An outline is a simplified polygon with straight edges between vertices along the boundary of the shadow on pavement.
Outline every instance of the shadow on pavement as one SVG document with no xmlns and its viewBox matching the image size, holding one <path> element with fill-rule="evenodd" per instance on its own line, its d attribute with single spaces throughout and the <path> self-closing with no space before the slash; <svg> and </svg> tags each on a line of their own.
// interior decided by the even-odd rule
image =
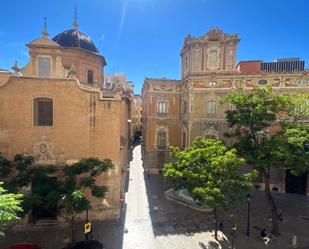
<svg viewBox="0 0 309 249">
<path fill-rule="evenodd" d="M 203 244 L 205 243 L 199 242 L 199 247 L 200 245 L 201 249 L 218 249 L 220 248 L 220 244 L 216 242 L 210 241 L 207 245 Z"/>
<path fill-rule="evenodd" d="M 177 234 L 184 234 L 188 236 L 198 233 L 206 231 L 210 232 L 213 228 L 213 215 L 210 213 L 202 213 L 176 203 L 166 199 L 163 192 L 171 187 L 164 181 L 162 175 L 149 175 L 144 171 L 144 177 L 146 185 L 147 194 L 149 206 L 150 214 L 153 230 L 155 236 L 161 236 Z"/>
<path fill-rule="evenodd" d="M 170 188 L 169 184 L 164 181 L 162 175 L 148 175 L 145 171 L 144 173 L 151 220 L 154 235 L 158 236 L 179 235 L 192 236 L 197 233 L 206 232 L 213 233 L 213 215 L 210 213 L 202 213 L 165 199 L 164 191 Z M 259 226 L 271 232 L 271 223 L 269 220 L 270 211 L 263 191 L 258 190 L 253 193 L 251 200 L 250 232 L 251 231 L 250 237 L 246 236 L 247 222 L 247 203 L 245 202 L 226 212 L 220 210 L 218 217 L 224 221 L 224 234 L 226 239 L 218 243 L 210 241 L 206 243 L 207 239 L 200 241 L 199 246 L 202 248 L 230 248 L 233 235 L 232 230 L 233 223 L 237 222 L 237 230 L 235 233 L 235 248 L 247 248 L 249 244 L 251 249 L 257 249 L 266 248 L 263 242 L 260 238 L 259 232 L 254 229 L 254 226 Z M 298 241 L 298 248 L 309 248 L 309 238 L 307 233 L 309 225 L 309 197 L 292 194 L 272 193 L 278 206 L 284 212 L 285 221 L 280 227 L 281 236 L 277 238 L 268 246 L 272 248 L 285 249 L 291 248 L 293 235 L 297 235 Z"/>
</svg>

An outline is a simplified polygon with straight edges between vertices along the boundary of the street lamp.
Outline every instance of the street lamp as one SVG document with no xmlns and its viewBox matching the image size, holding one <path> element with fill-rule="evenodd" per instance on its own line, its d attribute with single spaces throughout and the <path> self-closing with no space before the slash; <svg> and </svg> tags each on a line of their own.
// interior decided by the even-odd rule
<svg viewBox="0 0 309 249">
<path fill-rule="evenodd" d="M 232 249 L 234 249 L 234 243 L 235 237 L 235 233 L 237 229 L 236 227 L 236 223 L 234 221 L 232 229 Z"/>
<path fill-rule="evenodd" d="M 86 210 L 86 220 L 85 224 L 88 224 L 89 222 L 88 207 Z M 86 244 L 88 241 L 88 237 L 89 233 L 85 233 Z"/>
<path fill-rule="evenodd" d="M 249 193 L 245 196 L 247 197 L 247 208 L 248 206 L 247 215 L 247 232 L 246 234 L 249 238 L 250 234 L 250 205 L 251 197 Z"/>
</svg>

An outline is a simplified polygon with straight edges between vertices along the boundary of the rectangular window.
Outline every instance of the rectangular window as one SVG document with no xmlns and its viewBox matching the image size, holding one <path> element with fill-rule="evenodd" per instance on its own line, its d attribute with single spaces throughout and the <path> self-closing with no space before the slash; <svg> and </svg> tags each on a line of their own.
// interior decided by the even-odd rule
<svg viewBox="0 0 309 249">
<path fill-rule="evenodd" d="M 53 101 L 52 99 L 44 98 L 36 98 L 38 99 L 34 99 L 33 106 L 33 122 L 34 126 L 53 126 Z"/>
<path fill-rule="evenodd" d="M 167 104 L 164 102 L 159 102 L 158 107 L 158 113 L 166 113 L 167 111 Z"/>
<path fill-rule="evenodd" d="M 163 131 L 159 131 L 157 135 L 157 145 L 158 149 L 165 149 L 166 147 L 166 133 Z"/>
<path fill-rule="evenodd" d="M 41 77 L 50 77 L 51 73 L 51 58 L 43 57 L 38 57 L 38 76 Z"/>
<path fill-rule="evenodd" d="M 87 73 L 87 83 L 89 84 L 93 84 L 94 80 L 94 72 L 92 70 L 88 70 Z"/>
<path fill-rule="evenodd" d="M 213 101 L 209 101 L 208 103 L 207 110 L 207 114 L 216 114 L 217 110 L 217 102 Z"/>
</svg>

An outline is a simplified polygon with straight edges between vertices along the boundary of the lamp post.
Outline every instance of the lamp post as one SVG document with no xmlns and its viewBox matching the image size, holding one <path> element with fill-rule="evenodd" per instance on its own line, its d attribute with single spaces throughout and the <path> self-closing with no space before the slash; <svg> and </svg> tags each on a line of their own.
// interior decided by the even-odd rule
<svg viewBox="0 0 309 249">
<path fill-rule="evenodd" d="M 86 212 L 86 224 L 89 222 L 88 209 L 87 207 Z M 85 234 L 86 244 L 88 241 L 88 233 Z"/>
<path fill-rule="evenodd" d="M 236 223 L 234 221 L 232 229 L 232 249 L 235 249 L 234 244 L 235 237 L 235 233 L 237 229 L 236 227 Z"/>
<path fill-rule="evenodd" d="M 247 232 L 246 234 L 249 238 L 250 234 L 250 207 L 251 197 L 249 193 L 245 196 L 247 197 L 247 208 L 248 206 L 247 215 Z"/>
</svg>

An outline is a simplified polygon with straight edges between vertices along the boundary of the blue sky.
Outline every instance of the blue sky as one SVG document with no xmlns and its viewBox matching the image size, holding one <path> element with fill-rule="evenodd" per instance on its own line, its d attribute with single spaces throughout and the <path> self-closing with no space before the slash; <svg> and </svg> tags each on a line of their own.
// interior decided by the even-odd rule
<svg viewBox="0 0 309 249">
<path fill-rule="evenodd" d="M 25 44 L 36 38 L 40 37 L 43 26 L 43 17 L 46 16 L 50 38 L 63 31 L 72 27 L 74 7 L 78 6 L 78 15 L 79 29 L 90 36 L 100 51 L 106 58 L 108 65 L 104 70 L 109 73 L 116 72 L 124 72 L 135 85 L 136 93 L 139 93 L 145 77 L 165 77 L 175 79 L 180 79 L 180 60 L 179 55 L 185 35 L 189 33 L 195 36 L 200 36 L 207 32 L 210 27 L 218 27 L 228 33 L 239 33 L 241 40 L 238 49 L 238 60 L 252 60 L 261 59 L 265 61 L 273 61 L 277 58 L 288 57 L 299 57 L 304 60 L 309 68 L 309 1 L 305 0 L 185 0 L 59 0 L 48 1 L 42 0 L 30 0 L 26 1 L 16 0 L 2 0 L 1 4 L 0 17 L 0 68 L 9 69 L 16 59 L 23 67 L 28 61 L 28 51 Z"/>
</svg>

